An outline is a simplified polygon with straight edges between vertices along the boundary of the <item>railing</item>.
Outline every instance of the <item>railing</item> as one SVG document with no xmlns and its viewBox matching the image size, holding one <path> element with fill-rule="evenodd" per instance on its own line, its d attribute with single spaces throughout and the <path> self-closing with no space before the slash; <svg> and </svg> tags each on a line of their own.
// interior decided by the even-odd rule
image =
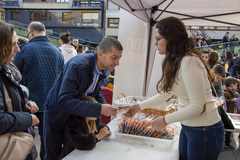
<svg viewBox="0 0 240 160">
<path fill-rule="evenodd" d="M 231 51 L 235 54 L 237 54 L 239 49 L 240 49 L 240 41 L 235 41 L 231 42 L 224 42 L 226 43 L 218 42 L 214 43 L 210 45 L 199 47 L 195 47 L 199 49 L 208 48 L 212 48 L 214 50 L 218 51 L 218 52 L 221 56 L 223 52 L 226 51 Z"/>
<path fill-rule="evenodd" d="M 19 7 L 19 5 L 18 1 L 14 1 L 4 0 L 0 0 L 0 6 L 15 6 Z"/>
</svg>

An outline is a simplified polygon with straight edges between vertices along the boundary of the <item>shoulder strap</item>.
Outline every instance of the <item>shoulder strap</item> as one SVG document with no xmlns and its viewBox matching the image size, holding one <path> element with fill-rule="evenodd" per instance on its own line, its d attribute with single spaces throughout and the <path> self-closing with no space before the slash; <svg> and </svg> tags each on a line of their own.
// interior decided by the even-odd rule
<svg viewBox="0 0 240 160">
<path fill-rule="evenodd" d="M 13 110 L 12 106 L 12 102 L 10 98 L 5 85 L 4 86 L 4 82 L 3 84 L 4 92 L 6 104 L 8 112 L 12 112 Z"/>
<path fill-rule="evenodd" d="M 210 80 L 211 84 L 212 88 L 213 88 L 214 92 L 215 93 L 220 104 L 221 104 L 221 100 L 218 95 L 214 86 L 212 82 Z M 221 107 L 225 110 L 222 104 Z"/>
</svg>

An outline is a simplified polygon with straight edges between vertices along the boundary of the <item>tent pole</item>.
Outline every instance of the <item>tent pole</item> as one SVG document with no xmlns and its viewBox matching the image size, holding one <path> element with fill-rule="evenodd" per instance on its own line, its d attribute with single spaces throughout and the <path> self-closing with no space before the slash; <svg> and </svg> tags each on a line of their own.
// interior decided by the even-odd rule
<svg viewBox="0 0 240 160">
<path fill-rule="evenodd" d="M 209 19 L 204 17 L 208 17 L 209 16 L 205 16 L 199 17 L 186 14 L 169 11 L 166 11 L 165 9 L 165 11 L 161 9 L 158 9 L 158 11 L 164 11 L 164 12 L 173 14 L 178 15 L 189 17 L 191 19 L 200 19 L 208 21 L 211 21 L 219 23 L 227 24 L 231 25 L 240 26 L 240 24 L 238 24 L 227 22 L 215 20 Z M 228 13 L 231 14 L 235 14 L 239 12 L 234 12 L 232 13 Z M 181 20 L 185 20 L 187 18 L 181 18 Z M 216 14 L 215 16 L 217 16 Z"/>
<path fill-rule="evenodd" d="M 143 89 L 143 94 L 142 92 L 143 97 L 146 97 L 147 93 L 147 89 L 148 73 L 149 64 L 150 54 L 151 54 L 150 51 L 151 47 L 150 49 L 151 43 L 152 33 L 152 29 L 156 22 L 157 21 L 154 21 L 151 17 L 150 24 L 149 35 L 148 39 L 147 50 L 146 65 L 146 67 L 144 81 L 143 86 L 144 84 Z"/>
</svg>

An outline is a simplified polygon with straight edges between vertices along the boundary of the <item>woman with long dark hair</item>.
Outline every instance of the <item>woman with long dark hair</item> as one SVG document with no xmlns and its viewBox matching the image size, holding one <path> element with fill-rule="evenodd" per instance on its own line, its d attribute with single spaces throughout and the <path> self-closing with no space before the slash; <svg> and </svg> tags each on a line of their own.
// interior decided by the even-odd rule
<svg viewBox="0 0 240 160">
<path fill-rule="evenodd" d="M 127 112 L 130 117 L 134 115 L 141 109 L 157 106 L 164 103 L 175 95 L 178 97 L 178 111 L 165 116 L 159 117 L 152 121 L 152 127 L 157 130 L 160 130 L 168 124 L 176 122 L 181 122 L 182 126 L 179 143 L 180 159 L 185 160 L 189 159 L 200 160 L 217 160 L 223 145 L 224 135 L 224 127 L 217 110 L 217 107 L 213 98 L 209 80 L 213 81 L 214 77 L 201 57 L 201 52 L 194 48 L 194 41 L 192 37 L 188 38 L 187 32 L 184 24 L 179 18 L 170 17 L 163 19 L 156 24 L 156 40 L 155 44 L 160 54 L 166 55 L 162 66 L 163 74 L 157 85 L 158 94 L 148 99 L 130 107 Z"/>
</svg>

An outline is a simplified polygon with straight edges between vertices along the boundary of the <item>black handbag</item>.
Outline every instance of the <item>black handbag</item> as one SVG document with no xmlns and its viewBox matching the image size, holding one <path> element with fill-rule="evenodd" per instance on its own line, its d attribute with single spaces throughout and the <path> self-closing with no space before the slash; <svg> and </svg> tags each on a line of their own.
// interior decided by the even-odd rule
<svg viewBox="0 0 240 160">
<path fill-rule="evenodd" d="M 222 106 L 218 106 L 218 110 L 219 114 L 221 117 L 222 121 L 224 124 L 224 128 L 227 129 L 234 129 L 234 127 L 231 121 L 225 111 Z"/>
<path fill-rule="evenodd" d="M 219 106 L 218 105 L 218 110 L 219 114 L 221 117 L 222 121 L 224 124 L 224 128 L 227 129 L 234 129 L 234 127 L 231 120 L 230 120 L 223 107 L 223 105 Z M 215 86 L 214 88 L 212 81 L 211 83 L 212 87 L 220 103 L 222 101 L 220 100 L 218 95 L 215 89 Z"/>
</svg>

